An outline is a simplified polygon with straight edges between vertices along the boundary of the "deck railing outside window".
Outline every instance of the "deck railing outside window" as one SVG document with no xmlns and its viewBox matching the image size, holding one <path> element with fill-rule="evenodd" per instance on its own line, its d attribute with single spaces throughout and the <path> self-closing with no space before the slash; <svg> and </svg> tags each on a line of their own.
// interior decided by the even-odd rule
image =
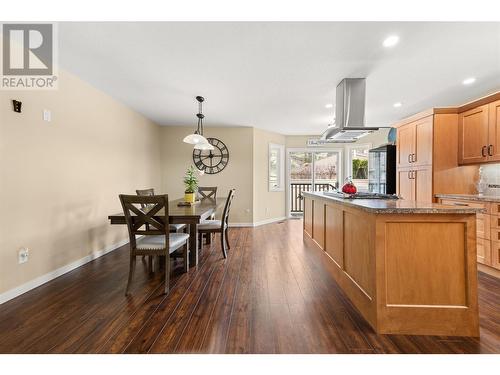
<svg viewBox="0 0 500 375">
<path fill-rule="evenodd" d="M 290 185 L 290 212 L 295 214 L 303 212 L 303 203 L 302 192 L 306 191 L 311 191 L 312 187 L 312 183 L 293 183 L 293 181 Z M 314 191 L 327 191 L 335 189 L 338 185 L 338 183 L 316 183 Z"/>
</svg>

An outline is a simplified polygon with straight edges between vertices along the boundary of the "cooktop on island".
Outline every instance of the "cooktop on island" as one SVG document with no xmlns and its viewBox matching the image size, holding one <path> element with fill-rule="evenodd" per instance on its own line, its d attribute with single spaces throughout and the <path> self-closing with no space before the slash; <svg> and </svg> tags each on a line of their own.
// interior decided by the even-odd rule
<svg viewBox="0 0 500 375">
<path fill-rule="evenodd" d="M 338 198 L 347 199 L 400 199 L 399 195 L 391 194 L 374 193 L 364 192 L 358 192 L 354 194 L 347 194 L 337 191 L 329 191 L 327 192 L 323 192 L 324 195 Z"/>
</svg>

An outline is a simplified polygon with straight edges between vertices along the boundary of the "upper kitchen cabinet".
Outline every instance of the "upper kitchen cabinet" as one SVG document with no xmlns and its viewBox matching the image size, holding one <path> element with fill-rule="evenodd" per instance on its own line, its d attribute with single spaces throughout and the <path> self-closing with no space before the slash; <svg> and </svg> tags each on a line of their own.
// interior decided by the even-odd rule
<svg viewBox="0 0 500 375">
<path fill-rule="evenodd" d="M 412 161 L 411 161 L 414 153 L 415 137 L 415 129 L 412 123 L 401 127 L 397 129 L 397 164 L 398 168 L 410 167 Z"/>
<path fill-rule="evenodd" d="M 458 156 L 459 164 L 463 165 L 468 164 L 475 164 L 500 161 L 500 99 L 496 101 L 478 106 L 459 113 L 458 127 L 459 131 L 458 144 Z"/>
<path fill-rule="evenodd" d="M 423 202 L 433 202 L 435 194 L 458 193 L 470 194 L 476 190 L 474 184 L 477 179 L 478 165 L 464 166 L 458 166 L 458 115 L 456 109 L 442 108 L 437 108 L 417 114 L 394 125 L 397 129 L 397 158 L 400 162 L 397 167 L 397 193 L 405 199 Z"/>
<path fill-rule="evenodd" d="M 489 105 L 483 105 L 459 114 L 458 120 L 459 136 L 459 142 L 458 146 L 459 152 L 458 156 L 459 164 L 474 164 L 487 161 L 488 155 L 488 144 L 489 110 Z"/>
<path fill-rule="evenodd" d="M 489 136 L 488 155 L 489 161 L 500 161 L 500 100 L 498 100 L 489 104 Z"/>
<path fill-rule="evenodd" d="M 397 133 L 397 159 L 399 168 L 414 166 L 432 165 L 433 125 L 432 116 L 430 116 L 425 118 L 409 123 L 398 128 Z"/>
</svg>

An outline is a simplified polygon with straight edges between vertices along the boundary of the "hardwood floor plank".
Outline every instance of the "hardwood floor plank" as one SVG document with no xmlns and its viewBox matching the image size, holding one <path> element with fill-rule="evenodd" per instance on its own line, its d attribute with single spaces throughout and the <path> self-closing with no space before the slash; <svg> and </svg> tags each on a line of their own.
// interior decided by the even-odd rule
<svg viewBox="0 0 500 375">
<path fill-rule="evenodd" d="M 241 241 L 238 245 L 240 262 L 229 270 L 220 292 L 217 305 L 213 311 L 210 318 L 206 329 L 203 338 L 199 351 L 205 353 L 224 353 L 226 345 L 233 307 L 236 292 L 244 257 L 242 255 L 244 252 L 243 248 L 247 245 L 249 238 L 249 230 L 245 228 L 242 236 Z"/>
<path fill-rule="evenodd" d="M 219 262 L 215 271 L 206 288 L 206 292 L 202 296 L 195 309 L 179 341 L 174 350 L 175 353 L 196 353 L 200 350 L 207 325 L 217 304 L 220 292 L 228 273 L 234 272 L 239 264 L 241 247 L 236 244 L 228 254 L 228 258 Z M 216 245 L 213 251 L 220 252 L 220 246 L 218 241 L 214 241 Z"/>
</svg>

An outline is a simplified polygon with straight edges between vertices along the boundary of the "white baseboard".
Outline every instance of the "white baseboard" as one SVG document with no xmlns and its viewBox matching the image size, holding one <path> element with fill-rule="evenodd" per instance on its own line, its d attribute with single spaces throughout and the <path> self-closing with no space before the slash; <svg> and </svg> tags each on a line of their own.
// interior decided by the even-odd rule
<svg viewBox="0 0 500 375">
<path fill-rule="evenodd" d="M 261 226 L 262 225 L 269 224 L 277 222 L 286 220 L 286 217 L 280 217 L 278 218 L 274 218 L 263 220 L 258 222 L 254 222 L 253 225 L 255 227 Z"/>
<path fill-rule="evenodd" d="M 128 243 L 129 239 L 127 239 L 111 245 L 104 249 L 97 251 L 71 263 L 34 279 L 26 283 L 0 294 L 0 305 L 41 285 L 75 269 L 116 249 Z"/>
<path fill-rule="evenodd" d="M 253 223 L 229 223 L 229 227 L 231 228 L 232 227 L 253 227 Z"/>
<path fill-rule="evenodd" d="M 257 227 L 263 225 L 285 220 L 288 219 L 285 217 L 281 217 L 277 218 L 273 218 L 251 223 L 229 223 L 229 227 Z"/>
</svg>

